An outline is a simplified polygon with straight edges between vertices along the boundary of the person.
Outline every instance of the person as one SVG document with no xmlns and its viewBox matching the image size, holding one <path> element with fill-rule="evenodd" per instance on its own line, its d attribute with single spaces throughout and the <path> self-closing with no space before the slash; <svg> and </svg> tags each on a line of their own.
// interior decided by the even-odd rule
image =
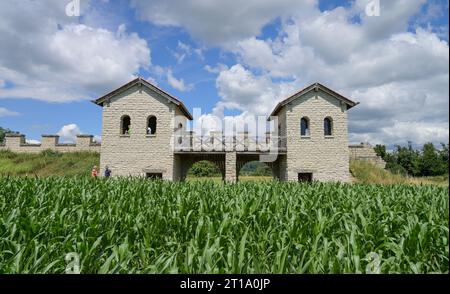
<svg viewBox="0 0 450 294">
<path fill-rule="evenodd" d="M 107 165 L 105 168 L 104 176 L 107 178 L 109 178 L 111 175 L 111 171 Z"/>
<path fill-rule="evenodd" d="M 91 172 L 91 176 L 94 178 L 97 178 L 98 175 L 97 166 L 94 166 Z"/>
</svg>

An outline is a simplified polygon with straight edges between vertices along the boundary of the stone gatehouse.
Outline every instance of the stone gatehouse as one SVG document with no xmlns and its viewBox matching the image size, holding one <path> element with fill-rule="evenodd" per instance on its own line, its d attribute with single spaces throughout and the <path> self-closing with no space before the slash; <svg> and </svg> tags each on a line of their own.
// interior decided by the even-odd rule
<svg viewBox="0 0 450 294">
<path fill-rule="evenodd" d="M 222 173 L 224 179 L 231 182 L 236 181 L 241 167 L 248 162 L 261 159 L 265 156 L 271 160 L 266 160 L 276 179 L 295 181 L 300 180 L 339 181 L 346 182 L 350 180 L 347 111 L 358 104 L 319 83 L 314 83 L 279 103 L 269 116 L 268 121 L 277 120 L 277 134 L 269 132 L 264 138 L 254 137 L 247 132 L 241 132 L 230 137 L 221 132 L 212 132 L 207 136 L 198 136 L 187 128 L 188 121 L 193 119 L 192 115 L 180 100 L 141 78 L 136 79 L 97 99 L 93 102 L 103 107 L 102 123 L 101 170 L 108 166 L 116 176 L 136 176 L 159 177 L 168 180 L 180 181 L 185 179 L 188 170 L 192 164 L 200 160 L 209 160 L 216 164 Z M 269 152 L 267 146 L 271 147 Z"/>
<path fill-rule="evenodd" d="M 246 163 L 257 160 L 264 161 L 271 170 L 274 178 L 285 181 L 350 181 L 349 160 L 368 160 L 382 167 L 385 163 L 376 154 L 368 143 L 348 146 L 348 130 L 347 111 L 358 104 L 319 83 L 314 83 L 277 104 L 266 121 L 274 126 L 262 136 L 243 131 L 227 135 L 222 131 L 215 131 L 204 134 L 197 134 L 186 126 L 193 120 L 192 115 L 180 100 L 141 78 L 137 78 L 132 81 L 92 102 L 102 107 L 102 144 L 96 143 L 91 135 L 78 135 L 76 143 L 65 144 L 59 143 L 59 137 L 54 135 L 43 135 L 40 144 L 27 144 L 23 134 L 7 134 L 5 143 L 0 144 L 0 150 L 9 150 L 14 152 L 35 153 L 49 149 L 61 152 L 86 151 L 100 152 L 100 168 L 103 172 L 105 166 L 109 166 L 114 176 L 137 176 L 158 177 L 168 180 L 180 181 L 185 179 L 189 168 L 197 161 L 208 160 L 216 164 L 222 174 L 223 179 L 232 182 L 238 180 L 239 171 Z"/>
</svg>

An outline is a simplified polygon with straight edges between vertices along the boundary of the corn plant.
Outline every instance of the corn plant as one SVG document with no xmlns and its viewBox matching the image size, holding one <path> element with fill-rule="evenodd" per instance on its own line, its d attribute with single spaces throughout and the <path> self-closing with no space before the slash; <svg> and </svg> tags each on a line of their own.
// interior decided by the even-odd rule
<svg viewBox="0 0 450 294">
<path fill-rule="evenodd" d="M 447 188 L 434 186 L 315 183 L 310 184 L 270 182 L 227 184 L 211 182 L 194 182 L 178 183 L 132 178 L 93 179 L 81 177 L 60 177 L 38 178 L 0 177 L 0 273 L 66 273 L 68 263 L 66 254 L 77 253 L 81 273 L 423 273 L 448 272 L 449 257 L 449 196 Z"/>
</svg>

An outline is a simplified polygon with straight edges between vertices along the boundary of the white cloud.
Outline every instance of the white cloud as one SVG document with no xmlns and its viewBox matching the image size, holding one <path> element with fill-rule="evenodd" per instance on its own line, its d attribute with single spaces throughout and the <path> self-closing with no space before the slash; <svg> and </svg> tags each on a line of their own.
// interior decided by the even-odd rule
<svg viewBox="0 0 450 294">
<path fill-rule="evenodd" d="M 306 13 L 316 5 L 317 0 L 280 0 L 276 1 L 268 0 L 249 0 L 245 1 L 233 0 L 224 1 L 208 0 L 198 1 L 176 0 L 172 1 L 156 0 L 152 1 L 136 0 L 132 0 L 131 2 L 137 13 L 142 19 L 150 21 L 158 25 L 167 26 L 177 26 L 185 28 L 196 38 L 208 44 L 223 44 L 259 34 L 263 26 L 280 16 L 288 14 L 295 10 L 300 10 Z"/>
<path fill-rule="evenodd" d="M 6 82 L 4 80 L 0 79 L 0 88 L 3 88 L 6 84 Z"/>
<path fill-rule="evenodd" d="M 287 83 L 273 83 L 269 77 L 265 76 L 255 76 L 251 71 L 247 70 L 240 64 L 236 64 L 229 69 L 221 72 L 217 78 L 216 83 L 221 100 L 216 106 L 215 112 L 223 112 L 223 109 L 237 109 L 243 111 L 247 111 L 256 114 L 268 114 L 280 98 L 286 96 L 294 91 L 295 87 L 295 82 Z"/>
<path fill-rule="evenodd" d="M 173 88 L 183 92 L 187 91 L 191 91 L 194 87 L 194 85 L 192 84 L 185 84 L 184 80 L 182 79 L 178 79 L 173 76 L 172 70 L 168 69 L 167 72 L 167 80 L 168 82 Z"/>
<path fill-rule="evenodd" d="M 350 133 L 350 137 L 349 139 L 351 143 L 368 142 L 372 144 L 386 144 L 386 142 L 392 142 L 403 145 L 409 141 L 421 145 L 428 142 L 441 143 L 448 143 L 449 135 L 448 123 L 432 123 L 426 122 L 404 121 L 405 122 L 394 121 L 393 124 L 379 129 L 373 132 L 357 133 Z"/>
<path fill-rule="evenodd" d="M 216 82 L 221 99 L 215 107 L 225 109 L 236 109 L 257 113 L 268 112 L 277 101 L 286 97 L 293 90 L 318 81 L 361 103 L 349 111 L 349 122 L 350 138 L 356 140 L 367 138 L 377 142 L 391 143 L 404 143 L 410 139 L 415 142 L 448 140 L 449 72 L 449 45 L 435 33 L 429 30 L 418 28 L 411 32 L 406 32 L 407 21 L 417 13 L 422 1 L 415 1 L 406 9 L 402 10 L 401 5 L 387 4 L 384 9 L 391 8 L 393 11 L 385 11 L 384 17 L 370 19 L 363 17 L 357 7 L 363 2 L 358 2 L 349 9 L 339 8 L 325 12 L 315 11 L 308 16 L 295 16 L 283 21 L 279 35 L 275 38 L 260 39 L 252 37 L 239 41 L 233 50 L 237 57 L 239 63 L 228 70 L 223 70 L 217 78 Z M 349 17 L 356 12 L 360 13 L 362 20 L 360 24 L 349 22 Z M 416 126 L 415 132 L 406 132 L 404 127 L 409 124 Z M 386 31 L 378 31 L 387 25 L 393 25 Z M 436 132 L 430 131 L 435 127 Z M 382 23 L 373 23 L 378 20 Z"/>
<path fill-rule="evenodd" d="M 0 107 L 0 117 L 12 116 L 16 116 L 20 115 L 20 113 L 13 111 L 10 110 L 3 107 Z"/>
<path fill-rule="evenodd" d="M 94 135 L 93 140 L 94 142 L 101 143 L 102 139 L 102 137 L 98 135 Z"/>
<path fill-rule="evenodd" d="M 194 121 L 193 128 L 196 134 L 209 135 L 211 131 L 223 131 L 228 136 L 235 135 L 246 130 L 251 135 L 258 135 L 264 138 L 268 125 L 265 115 L 260 117 L 248 112 L 242 112 L 241 114 L 234 116 L 224 116 L 220 113 L 212 113 L 204 114 Z"/>
<path fill-rule="evenodd" d="M 94 96 L 101 94 L 133 78 L 140 68 L 145 68 L 151 66 L 150 51 L 147 42 L 134 33 L 127 33 L 124 25 L 119 26 L 116 32 L 88 26 L 83 24 L 73 23 L 74 19 L 66 16 L 64 12 L 65 5 L 60 1 L 22 1 L 2 1 L 0 5 L 0 38 L 2 42 L 0 49 L 0 79 L 9 81 L 14 86 L 6 88 L 0 88 L 0 98 L 33 98 L 48 101 L 54 101 L 58 102 L 85 99 L 90 99 Z"/>
<path fill-rule="evenodd" d="M 57 133 L 60 137 L 61 141 L 75 143 L 77 135 L 78 135 L 82 133 L 78 125 L 74 124 L 67 124 L 69 125 L 64 125 Z"/>
<path fill-rule="evenodd" d="M 29 144 L 40 144 L 41 142 L 37 140 L 31 139 L 26 139 L 26 143 Z"/>
<path fill-rule="evenodd" d="M 180 41 L 178 41 L 177 50 L 172 52 L 173 55 L 177 61 L 178 64 L 180 64 L 184 61 L 186 57 L 190 57 L 194 54 L 198 56 L 201 60 L 204 60 L 203 51 L 201 48 L 193 48 L 188 44 L 186 44 Z"/>
<path fill-rule="evenodd" d="M 216 66 L 206 65 L 204 66 L 204 70 L 208 71 L 206 72 L 217 74 L 228 69 L 228 66 L 224 64 L 218 62 Z"/>
<path fill-rule="evenodd" d="M 77 135 L 83 134 L 82 130 L 80 128 L 77 124 L 71 123 L 73 124 L 64 125 L 57 133 L 58 136 L 60 136 L 60 140 L 61 142 L 72 143 L 76 143 L 77 139 Z M 101 141 L 101 136 L 97 135 L 93 135 L 93 141 L 100 143 Z"/>
<path fill-rule="evenodd" d="M 373 16 L 368 16 L 364 13 L 366 5 L 371 0 L 356 0 L 353 7 L 353 12 L 357 14 L 361 17 L 362 26 L 365 31 L 365 35 L 370 37 L 372 40 L 386 38 L 393 34 L 405 31 L 411 18 L 418 13 L 421 7 L 427 0 L 412 0 L 380 1 L 380 15 L 375 17 Z"/>
<path fill-rule="evenodd" d="M 145 79 L 153 85 L 156 86 L 158 86 L 158 83 L 155 78 L 154 78 L 150 76 Z"/>
</svg>

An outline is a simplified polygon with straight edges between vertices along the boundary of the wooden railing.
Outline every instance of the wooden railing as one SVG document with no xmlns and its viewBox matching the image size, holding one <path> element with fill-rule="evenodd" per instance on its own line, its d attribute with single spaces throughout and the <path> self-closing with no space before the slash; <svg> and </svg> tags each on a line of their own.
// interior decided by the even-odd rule
<svg viewBox="0 0 450 294">
<path fill-rule="evenodd" d="M 286 137 L 274 136 L 266 137 L 244 136 L 205 135 L 201 136 L 190 134 L 179 134 L 174 136 L 173 144 L 175 152 L 191 152 L 200 151 L 204 152 L 211 151 L 211 152 L 224 151 L 261 152 L 286 151 Z"/>
</svg>

